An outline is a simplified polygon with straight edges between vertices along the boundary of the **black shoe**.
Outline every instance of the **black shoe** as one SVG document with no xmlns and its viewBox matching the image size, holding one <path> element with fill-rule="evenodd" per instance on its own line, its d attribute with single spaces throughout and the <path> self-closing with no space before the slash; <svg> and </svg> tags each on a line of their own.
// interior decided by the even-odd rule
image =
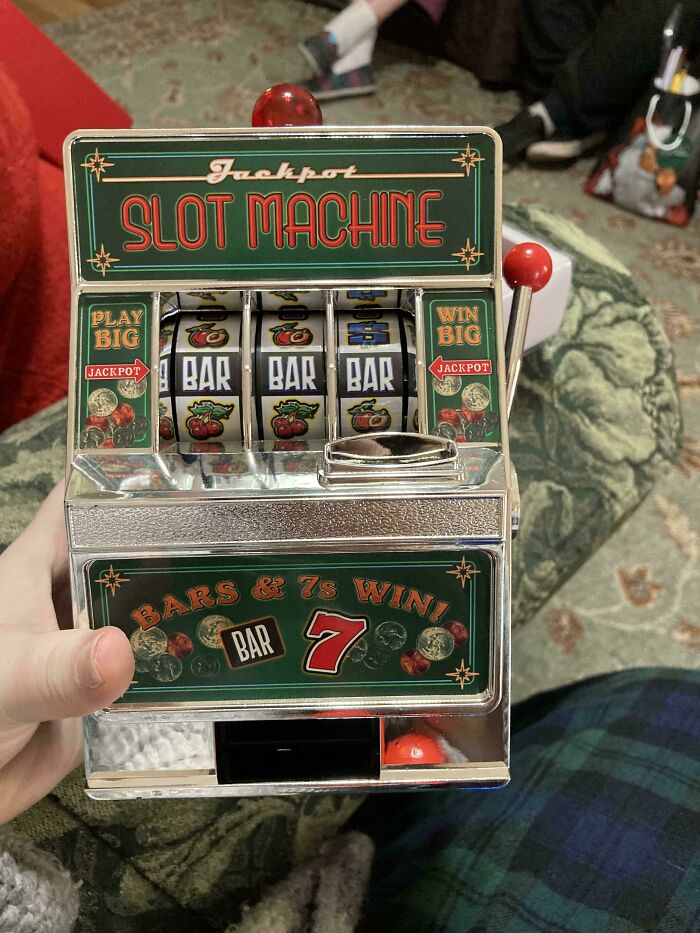
<svg viewBox="0 0 700 933">
<path fill-rule="evenodd" d="M 514 165 L 523 159 L 529 146 L 546 138 L 545 124 L 542 118 L 525 109 L 516 114 L 511 120 L 495 128 L 501 137 L 503 145 L 503 164 L 510 166 Z"/>
</svg>

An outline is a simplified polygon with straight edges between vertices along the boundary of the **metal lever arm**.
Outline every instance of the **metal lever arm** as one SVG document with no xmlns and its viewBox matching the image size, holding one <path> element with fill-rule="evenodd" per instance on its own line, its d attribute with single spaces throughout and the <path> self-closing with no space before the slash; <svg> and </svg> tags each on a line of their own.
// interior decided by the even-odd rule
<svg viewBox="0 0 700 933">
<path fill-rule="evenodd" d="M 508 253 L 504 261 L 503 270 L 505 279 L 514 291 L 510 317 L 505 339 L 506 385 L 506 410 L 509 418 L 514 398 L 521 365 L 533 293 L 544 287 L 551 277 L 552 263 L 550 253 L 539 244 L 526 242 L 513 247 Z"/>
</svg>

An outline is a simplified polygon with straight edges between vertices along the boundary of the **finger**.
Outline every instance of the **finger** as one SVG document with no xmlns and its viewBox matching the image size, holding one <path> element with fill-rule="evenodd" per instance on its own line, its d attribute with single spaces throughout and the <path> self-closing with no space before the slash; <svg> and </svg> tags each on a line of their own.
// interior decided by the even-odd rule
<svg viewBox="0 0 700 933">
<path fill-rule="evenodd" d="M 0 722 L 23 723 L 82 716 L 108 705 L 125 692 L 133 678 L 134 668 L 133 655 L 126 635 L 117 628 L 107 627 L 99 631 L 76 630 L 41 633 L 23 633 L 13 628 L 3 634 L 3 649 L 0 659 Z"/>
<path fill-rule="evenodd" d="M 67 543 L 64 506 L 64 484 L 61 482 L 55 486 L 41 505 L 31 522 L 18 538 L 8 547 L 6 554 L 16 554 L 24 558 L 36 559 L 38 546 L 49 558 L 51 569 L 60 568 L 67 560 Z"/>
<path fill-rule="evenodd" d="M 42 504 L 30 524 L 4 552 L 0 558 L 0 606 L 7 607 L 17 603 L 17 593 L 22 593 L 35 603 L 50 597 L 52 577 L 64 571 L 67 563 L 67 545 L 63 501 L 63 483 L 56 486 Z"/>
<path fill-rule="evenodd" d="M 82 758 L 82 725 L 80 719 L 70 719 L 43 723 L 37 728 L 24 748 L 0 770 L 0 827 L 49 793 L 66 774 L 79 764 Z"/>
</svg>

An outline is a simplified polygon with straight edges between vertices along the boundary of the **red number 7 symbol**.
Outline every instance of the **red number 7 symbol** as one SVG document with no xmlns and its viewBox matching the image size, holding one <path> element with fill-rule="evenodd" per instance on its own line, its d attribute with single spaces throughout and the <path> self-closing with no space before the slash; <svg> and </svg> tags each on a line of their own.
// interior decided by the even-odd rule
<svg viewBox="0 0 700 933">
<path fill-rule="evenodd" d="M 304 633 L 306 638 L 319 640 L 308 649 L 304 662 L 304 671 L 311 673 L 317 673 L 333 675 L 338 673 L 343 660 L 351 648 L 364 634 L 368 628 L 368 620 L 364 618 L 351 618 L 335 612 L 320 610 L 315 611 Z"/>
</svg>

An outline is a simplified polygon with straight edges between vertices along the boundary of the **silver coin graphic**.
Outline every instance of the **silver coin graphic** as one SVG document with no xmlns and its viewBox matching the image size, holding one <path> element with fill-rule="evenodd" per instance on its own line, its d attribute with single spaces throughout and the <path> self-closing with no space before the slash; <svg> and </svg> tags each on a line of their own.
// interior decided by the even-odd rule
<svg viewBox="0 0 700 933">
<path fill-rule="evenodd" d="M 146 391 L 148 382 L 145 378 L 138 382 L 132 378 L 125 378 L 118 381 L 117 386 L 118 392 L 125 398 L 133 399 L 141 397 Z"/>
<path fill-rule="evenodd" d="M 180 659 L 169 654 L 156 657 L 151 663 L 150 667 L 152 675 L 156 680 L 165 683 L 173 682 L 181 675 L 183 666 Z"/>
<path fill-rule="evenodd" d="M 405 627 L 399 623 L 394 621 L 385 621 L 377 627 L 374 637 L 377 644 L 394 651 L 402 648 L 406 642 L 407 634 Z"/>
<path fill-rule="evenodd" d="M 151 667 L 151 661 L 140 657 L 135 655 L 135 671 L 139 673 L 146 673 L 150 671 Z"/>
<path fill-rule="evenodd" d="M 368 644 L 366 640 L 362 639 L 354 645 L 350 650 L 348 657 L 351 662 L 359 663 L 364 659 L 368 652 Z"/>
<path fill-rule="evenodd" d="M 87 406 L 90 413 L 99 417 L 107 417 L 116 409 L 118 402 L 116 394 L 108 388 L 101 388 L 93 391 L 88 397 Z"/>
<path fill-rule="evenodd" d="M 461 388 L 462 384 L 462 380 L 460 376 L 454 375 L 443 376 L 442 381 L 433 375 L 433 387 L 435 392 L 440 395 L 445 397 L 457 394 Z"/>
<path fill-rule="evenodd" d="M 374 670 L 383 668 L 387 662 L 390 656 L 389 651 L 381 645 L 376 645 L 369 649 L 369 650 L 365 657 L 363 662 L 366 667 Z"/>
<path fill-rule="evenodd" d="M 168 641 L 165 632 L 157 628 L 153 628 L 146 631 L 139 629 L 132 633 L 130 640 L 132 650 L 135 656 L 145 660 L 149 660 L 159 656 L 167 652 Z"/>
<path fill-rule="evenodd" d="M 451 633 L 439 627 L 430 627 L 423 630 L 418 636 L 416 643 L 416 647 L 419 653 L 428 660 L 435 661 L 439 661 L 448 658 L 454 649 L 455 645 L 454 639 Z"/>
<path fill-rule="evenodd" d="M 79 445 L 81 449 L 90 448 L 97 448 L 101 447 L 107 437 L 100 429 L 94 426 L 92 426 L 84 430 L 80 435 Z"/>
<path fill-rule="evenodd" d="M 206 647 L 215 648 L 223 648 L 219 633 L 228 628 L 232 627 L 232 622 L 224 616 L 218 615 L 211 615 L 202 619 L 197 628 L 197 637 Z"/>
<path fill-rule="evenodd" d="M 488 387 L 480 383 L 471 383 L 465 387 L 462 393 L 462 401 L 465 407 L 472 411 L 482 411 L 487 408 L 490 402 L 490 393 Z"/>
<path fill-rule="evenodd" d="M 195 656 L 190 664 L 190 668 L 194 676 L 202 678 L 211 678 L 216 676 L 219 672 L 221 667 L 219 658 L 214 655 L 206 656 Z"/>
</svg>

